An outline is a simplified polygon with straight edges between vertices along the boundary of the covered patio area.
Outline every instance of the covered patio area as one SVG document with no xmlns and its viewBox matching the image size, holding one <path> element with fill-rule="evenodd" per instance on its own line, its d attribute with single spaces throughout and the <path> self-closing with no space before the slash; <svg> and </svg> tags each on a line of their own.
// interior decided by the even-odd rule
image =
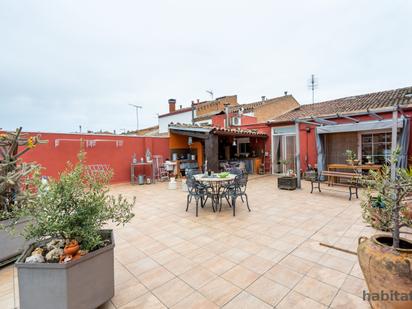
<svg viewBox="0 0 412 309">
<path fill-rule="evenodd" d="M 172 160 L 177 162 L 180 167 L 178 170 L 184 175 L 186 167 L 192 168 L 187 164 L 195 164 L 195 168 L 211 170 L 217 172 L 233 166 L 239 167 L 239 165 L 250 174 L 258 173 L 261 166 L 265 162 L 267 149 L 266 144 L 267 135 L 253 130 L 246 130 L 183 124 L 169 124 L 170 145 L 170 149 Z"/>
<path fill-rule="evenodd" d="M 302 190 L 284 191 L 275 188 L 276 177 L 272 176 L 255 176 L 250 178 L 248 189 L 251 212 L 239 201 L 237 216 L 233 217 L 230 208 L 224 207 L 221 212 L 213 213 L 210 207 L 201 209 L 196 219 L 193 208 L 185 212 L 185 193 L 180 190 L 167 190 L 166 182 L 148 186 L 112 185 L 112 193 L 120 193 L 129 198 L 137 195 L 138 201 L 133 209 L 136 216 L 127 227 L 115 227 L 115 297 L 102 308 L 274 308 L 369 308 L 369 304 L 361 299 L 363 292 L 366 288 L 356 256 L 321 246 L 319 241 L 350 250 L 356 251 L 358 236 L 370 236 L 374 231 L 362 222 L 359 200 L 350 202 L 343 196 L 329 193 L 310 195 L 307 182 L 302 181 Z M 13 266 L 9 266 L 0 270 L 0 308 L 14 308 Z"/>
</svg>

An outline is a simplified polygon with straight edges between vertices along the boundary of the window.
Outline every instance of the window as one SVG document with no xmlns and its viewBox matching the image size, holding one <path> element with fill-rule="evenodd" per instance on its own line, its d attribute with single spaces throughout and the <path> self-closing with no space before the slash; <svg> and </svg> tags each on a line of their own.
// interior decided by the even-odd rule
<svg viewBox="0 0 412 309">
<path fill-rule="evenodd" d="M 381 133 L 361 134 L 361 145 L 362 163 L 364 164 L 370 162 L 377 164 L 383 164 L 387 163 L 390 159 L 391 149 L 391 132 L 385 132 Z"/>
</svg>

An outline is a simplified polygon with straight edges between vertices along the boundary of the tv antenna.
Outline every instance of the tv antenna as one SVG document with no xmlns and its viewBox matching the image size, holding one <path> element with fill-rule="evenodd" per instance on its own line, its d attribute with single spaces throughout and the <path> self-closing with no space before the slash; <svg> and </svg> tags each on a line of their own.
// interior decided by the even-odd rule
<svg viewBox="0 0 412 309">
<path fill-rule="evenodd" d="M 142 109 L 142 106 L 137 105 L 133 104 L 128 104 L 131 106 L 135 108 L 136 110 L 136 129 L 138 132 L 139 128 L 139 120 L 138 113 L 139 109 Z"/>
<path fill-rule="evenodd" d="M 314 74 L 313 73 L 308 81 L 308 87 L 312 92 L 312 103 L 314 103 L 314 99 L 315 89 L 319 88 L 318 87 L 318 81 Z"/>
<path fill-rule="evenodd" d="M 211 96 L 211 100 L 215 99 L 214 98 L 214 94 L 212 90 L 206 90 L 207 93 Z"/>
</svg>

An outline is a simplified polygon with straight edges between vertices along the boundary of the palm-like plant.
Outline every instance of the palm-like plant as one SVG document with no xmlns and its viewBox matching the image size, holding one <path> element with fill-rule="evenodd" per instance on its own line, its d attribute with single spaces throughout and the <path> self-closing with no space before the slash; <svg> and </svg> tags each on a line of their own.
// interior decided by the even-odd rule
<svg viewBox="0 0 412 309">
<path fill-rule="evenodd" d="M 29 136 L 21 132 L 23 128 L 19 127 L 15 132 L 6 132 L 0 135 L 0 220 L 9 218 L 14 207 L 22 207 L 33 197 L 29 190 L 23 190 L 28 184 L 28 176 L 32 174 L 38 167 L 34 164 L 29 163 L 25 163 L 20 160 L 21 156 L 40 143 L 44 143 L 36 136 Z"/>
</svg>

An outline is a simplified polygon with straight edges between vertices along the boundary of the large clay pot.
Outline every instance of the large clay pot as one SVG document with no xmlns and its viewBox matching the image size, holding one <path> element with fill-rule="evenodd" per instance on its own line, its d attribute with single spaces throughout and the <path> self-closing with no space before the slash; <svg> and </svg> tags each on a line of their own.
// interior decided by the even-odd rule
<svg viewBox="0 0 412 309">
<path fill-rule="evenodd" d="M 410 295 L 412 291 L 412 242 L 405 239 L 401 238 L 400 248 L 394 251 L 391 246 L 392 242 L 392 236 L 379 234 L 370 238 L 360 237 L 357 251 L 358 255 L 359 263 L 365 278 L 368 287 L 369 293 L 365 300 L 369 300 L 370 305 L 375 309 L 408 309 L 412 308 L 412 300 L 409 296 L 409 300 L 396 300 L 394 295 L 392 300 L 389 298 L 397 292 L 400 295 Z M 389 295 L 385 301 L 386 296 L 381 295 Z M 376 295 L 380 295 L 378 300 Z"/>
</svg>

